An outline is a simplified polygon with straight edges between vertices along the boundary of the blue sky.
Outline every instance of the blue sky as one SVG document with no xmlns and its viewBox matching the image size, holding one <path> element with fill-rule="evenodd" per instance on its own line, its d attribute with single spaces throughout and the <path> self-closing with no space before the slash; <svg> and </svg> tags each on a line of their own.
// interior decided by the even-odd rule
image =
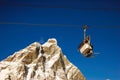
<svg viewBox="0 0 120 80">
<path fill-rule="evenodd" d="M 1 36 L 0 43 L 0 60 L 4 59 L 8 56 L 13 54 L 14 52 L 24 48 L 30 44 L 36 41 L 42 43 L 44 43 L 49 38 L 56 38 L 58 41 L 58 45 L 62 48 L 63 52 L 68 58 L 71 62 L 79 68 L 86 78 L 88 80 L 106 80 L 104 79 L 108 78 L 111 80 L 119 80 L 120 78 L 120 62 L 119 64 L 120 58 L 119 59 L 120 54 L 119 50 L 120 40 L 120 2 L 114 0 L 110 1 L 105 0 L 97 1 L 91 1 L 87 0 L 83 1 L 77 0 L 55 0 L 49 1 L 45 0 L 37 1 L 33 1 L 31 0 L 27 1 L 22 0 L 18 1 L 10 0 L 12 1 L 2 0 L 0 2 L 0 38 Z M 86 58 L 81 55 L 77 50 L 78 45 L 82 41 L 83 37 L 83 33 L 82 26 L 84 25 L 88 25 L 89 29 L 88 27 L 87 33 L 91 35 L 91 41 L 93 45 L 94 49 L 95 52 L 99 52 L 101 54 L 95 56 L 94 58 Z"/>
</svg>

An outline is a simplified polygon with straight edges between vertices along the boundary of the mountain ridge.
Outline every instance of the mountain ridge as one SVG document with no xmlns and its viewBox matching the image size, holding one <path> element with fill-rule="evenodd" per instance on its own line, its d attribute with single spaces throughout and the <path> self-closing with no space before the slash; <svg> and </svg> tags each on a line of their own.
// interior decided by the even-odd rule
<svg viewBox="0 0 120 80">
<path fill-rule="evenodd" d="M 21 50 L 16 52 L 12 55 L 8 56 L 7 58 L 0 62 L 0 76 L 2 80 L 85 80 L 85 78 L 78 68 L 71 63 L 69 61 L 65 55 L 63 54 L 62 50 L 57 44 L 57 40 L 54 38 L 50 38 L 52 39 L 48 39 L 48 41 L 41 45 L 40 43 L 36 42 L 35 42 L 31 44 L 25 48 Z"/>
</svg>

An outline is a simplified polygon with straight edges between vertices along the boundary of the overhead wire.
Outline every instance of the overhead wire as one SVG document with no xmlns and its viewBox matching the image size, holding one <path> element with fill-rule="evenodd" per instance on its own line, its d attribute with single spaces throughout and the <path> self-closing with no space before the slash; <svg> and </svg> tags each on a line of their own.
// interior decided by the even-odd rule
<svg viewBox="0 0 120 80">
<path fill-rule="evenodd" d="M 119 11 L 120 13 L 120 7 L 88 7 L 74 6 L 69 6 L 71 5 L 67 6 L 63 5 L 63 6 L 58 5 L 54 5 L 42 4 L 38 4 L 24 3 L 15 3 L 11 2 L 13 3 L 10 2 L 0 1 L 0 5 L 2 6 L 6 6 L 19 7 L 26 7 L 39 8 L 63 8 L 72 9 L 85 10 L 97 10 L 110 11 Z"/>
<path fill-rule="evenodd" d="M 25 25 L 25 26 L 38 26 L 38 27 L 83 27 L 84 25 L 81 25 L 81 24 L 48 24 L 46 23 L 46 24 L 40 24 L 39 23 L 37 24 L 37 23 L 24 23 L 24 22 L 22 23 L 22 22 L 0 22 L 0 25 Z M 94 25 L 93 26 L 92 25 L 87 25 L 87 26 L 89 26 L 89 27 L 93 27 L 93 28 L 120 28 L 120 26 L 94 26 Z M 85 24 L 86 25 L 86 24 Z"/>
<path fill-rule="evenodd" d="M 86 10 L 101 10 L 116 11 L 120 11 L 120 10 L 119 6 L 118 8 L 112 8 L 106 7 L 108 8 L 103 8 L 101 7 L 102 8 L 95 7 L 97 8 L 93 7 L 92 8 L 88 7 L 78 7 L 72 6 L 74 7 L 68 6 L 57 6 L 53 5 L 55 6 L 49 5 L 43 5 L 37 4 L 33 4 L 23 3 L 25 4 L 21 3 L 23 4 L 19 3 L 9 3 L 4 1 L 0 1 L 0 5 L 2 6 L 6 6 L 19 7 L 26 7 L 41 8 L 64 8 L 71 9 Z M 18 22 L 0 22 L 0 26 L 2 24 L 6 25 L 4 24 L 15 25 L 21 25 L 36 26 L 57 26 L 57 27 L 61 26 L 74 27 L 72 26 L 76 27 L 80 27 L 82 25 L 78 24 L 46 24 L 32 23 Z M 96 28 L 100 27 L 98 28 L 105 27 L 103 28 L 108 27 L 111 28 L 109 27 L 116 28 L 120 28 L 120 26 L 91 26 Z"/>
</svg>

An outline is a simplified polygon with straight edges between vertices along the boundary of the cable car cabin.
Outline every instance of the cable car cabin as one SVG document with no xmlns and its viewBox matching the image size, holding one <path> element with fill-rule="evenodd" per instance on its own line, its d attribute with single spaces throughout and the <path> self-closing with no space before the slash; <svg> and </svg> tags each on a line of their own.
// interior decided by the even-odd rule
<svg viewBox="0 0 120 80">
<path fill-rule="evenodd" d="M 93 48 L 91 44 L 90 43 L 90 36 L 86 36 L 82 43 L 79 45 L 78 49 L 81 54 L 86 57 L 90 57 L 93 53 L 92 49 L 93 51 L 92 47 Z"/>
</svg>

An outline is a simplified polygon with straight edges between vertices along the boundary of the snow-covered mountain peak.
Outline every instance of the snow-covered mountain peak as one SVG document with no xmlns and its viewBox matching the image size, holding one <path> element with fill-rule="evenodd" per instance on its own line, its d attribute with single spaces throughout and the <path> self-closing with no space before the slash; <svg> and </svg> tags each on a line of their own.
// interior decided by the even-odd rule
<svg viewBox="0 0 120 80">
<path fill-rule="evenodd" d="M 7 57 L 7 58 L 0 62 L 0 80 L 85 80 L 85 78 L 77 67 L 76 67 L 71 63 L 69 61 L 66 57 L 62 52 L 61 48 L 57 45 L 57 40 L 54 38 L 50 39 L 48 39 L 48 41 L 41 45 L 40 43 L 36 42 L 35 42 L 31 44 L 27 47 L 21 50 L 16 52 L 12 55 Z"/>
</svg>

